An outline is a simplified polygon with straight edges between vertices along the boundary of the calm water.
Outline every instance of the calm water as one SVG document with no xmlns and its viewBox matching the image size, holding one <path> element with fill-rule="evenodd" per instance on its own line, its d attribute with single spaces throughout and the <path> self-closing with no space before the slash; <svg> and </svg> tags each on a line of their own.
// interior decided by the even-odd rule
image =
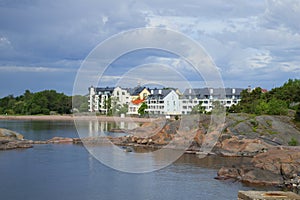
<svg viewBox="0 0 300 200">
<path fill-rule="evenodd" d="M 261 189 L 247 187 L 237 182 L 223 181 L 214 180 L 218 168 L 223 165 L 230 165 L 234 162 L 241 162 L 235 159 L 231 160 L 211 157 L 201 160 L 193 155 L 185 155 L 176 162 L 165 168 L 154 172 L 143 174 L 130 174 L 117 171 L 105 166 L 91 156 L 84 147 L 80 145 L 64 144 L 50 144 L 48 145 L 36 145 L 34 148 L 22 150 L 0 151 L 0 198 L 10 200 L 19 200 L 24 199 L 36 200 L 40 199 L 47 200 L 61 199 L 68 200 L 108 200 L 112 199 L 131 200 L 155 200 L 160 199 L 167 200 L 182 199 L 197 200 L 201 199 L 210 200 L 237 199 L 238 190 Z M 7 128 L 22 133 L 27 139 L 42 140 L 51 138 L 55 136 L 72 137 L 78 137 L 73 122 L 51 121 L 0 121 L 0 127 Z M 86 128 L 88 134 L 96 128 L 87 124 Z M 107 122 L 102 125 L 95 129 L 107 128 Z M 111 127 L 118 127 L 121 125 L 108 125 Z"/>
</svg>

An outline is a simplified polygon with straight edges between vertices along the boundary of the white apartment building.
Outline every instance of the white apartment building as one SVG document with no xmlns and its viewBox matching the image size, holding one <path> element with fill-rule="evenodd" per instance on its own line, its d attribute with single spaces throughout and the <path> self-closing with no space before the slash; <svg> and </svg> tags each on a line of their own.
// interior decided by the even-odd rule
<svg viewBox="0 0 300 200">
<path fill-rule="evenodd" d="M 106 102 L 107 99 L 112 96 L 114 89 L 113 87 L 97 88 L 96 88 L 92 86 L 89 88 L 89 92 L 88 103 L 89 107 L 88 111 L 90 112 L 94 112 L 107 113 Z"/>
<path fill-rule="evenodd" d="M 206 112 L 208 112 L 212 111 L 213 107 L 213 103 L 214 101 L 218 101 L 227 108 L 231 107 L 233 105 L 237 105 L 240 100 L 240 94 L 243 89 L 241 88 L 224 88 L 226 89 L 218 88 L 198 88 L 194 89 L 190 88 L 186 89 L 182 96 L 180 100 L 181 108 L 181 114 L 187 114 L 191 113 L 193 107 L 197 105 L 201 104 L 202 107 L 204 107 Z"/>
</svg>

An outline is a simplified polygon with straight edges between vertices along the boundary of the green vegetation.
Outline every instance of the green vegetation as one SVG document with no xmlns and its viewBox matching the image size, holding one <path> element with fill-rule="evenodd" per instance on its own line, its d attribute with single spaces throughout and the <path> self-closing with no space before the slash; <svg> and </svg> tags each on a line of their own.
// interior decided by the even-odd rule
<svg viewBox="0 0 300 200">
<path fill-rule="evenodd" d="M 291 139 L 288 143 L 289 146 L 298 146 L 298 142 L 295 138 L 291 138 Z"/>
<path fill-rule="evenodd" d="M 103 114 L 106 114 L 108 116 L 117 116 L 121 114 L 124 114 L 128 112 L 128 105 L 125 104 L 121 105 L 118 103 L 117 99 L 113 97 L 110 97 L 106 99 L 104 103 L 104 107 L 102 108 L 106 109 L 106 113 Z"/>
<path fill-rule="evenodd" d="M 298 105 L 296 110 L 295 117 L 294 118 L 296 122 L 300 122 L 300 105 Z"/>
<path fill-rule="evenodd" d="M 191 113 L 194 114 L 201 114 L 206 112 L 205 109 L 206 108 L 202 106 L 202 102 L 199 103 L 199 104 L 193 107 Z"/>
<path fill-rule="evenodd" d="M 294 104 L 300 102 L 300 80 L 296 79 L 294 80 L 290 79 L 282 87 L 275 88 L 268 92 L 263 93 L 261 88 L 256 88 L 250 92 L 247 90 L 243 90 L 241 94 L 241 99 L 240 103 L 236 106 L 232 106 L 227 112 L 233 112 L 237 113 L 241 112 L 259 115 L 267 114 L 270 115 L 288 115 L 288 109 L 295 109 Z M 300 115 L 299 111 L 295 116 L 295 120 L 300 120 Z"/>
<path fill-rule="evenodd" d="M 138 111 L 139 115 L 144 116 L 146 112 L 145 110 L 149 107 L 148 106 L 144 101 L 139 108 Z"/>
<path fill-rule="evenodd" d="M 0 114 L 19 115 L 36 115 L 41 114 L 45 115 L 54 114 L 70 114 L 72 110 L 72 97 L 66 95 L 62 93 L 59 93 L 54 90 L 46 90 L 39 92 L 33 93 L 28 90 L 26 90 L 24 94 L 16 97 L 12 96 L 14 95 L 9 95 L 5 97 L 0 99 Z M 75 108 L 80 111 L 87 111 L 87 98 L 79 95 L 73 99 L 74 107 Z"/>
<path fill-rule="evenodd" d="M 87 112 L 88 110 L 88 97 L 79 95 L 74 95 L 76 96 L 73 96 L 72 102 L 74 110 L 76 110 L 80 112 Z"/>
</svg>

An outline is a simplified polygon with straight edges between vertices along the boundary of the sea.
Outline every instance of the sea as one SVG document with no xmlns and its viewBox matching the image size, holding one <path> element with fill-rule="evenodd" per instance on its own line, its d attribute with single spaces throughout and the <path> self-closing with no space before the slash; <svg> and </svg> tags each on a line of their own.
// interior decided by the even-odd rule
<svg viewBox="0 0 300 200">
<path fill-rule="evenodd" d="M 93 156 L 84 145 L 76 144 L 44 144 L 42 145 L 36 145 L 32 148 L 27 149 L 23 149 L 0 151 L 0 199 L 7 200 L 117 200 L 194 200 L 224 200 L 237 199 L 238 190 L 266 190 L 275 188 L 266 188 L 244 185 L 237 181 L 231 180 L 216 180 L 217 170 L 223 166 L 228 166 L 250 161 L 245 158 L 224 158 L 216 156 L 209 156 L 201 159 L 197 156 L 192 154 L 184 154 L 176 161 L 161 169 L 146 173 L 132 173 L 124 172 L 106 165 Z M 0 127 L 12 130 L 23 134 L 26 139 L 35 140 L 47 140 L 56 136 L 63 137 L 79 137 L 78 132 L 73 121 L 46 121 L 14 120 L 0 120 Z M 116 128 L 126 129 L 136 127 L 140 125 L 133 122 L 126 123 L 98 122 L 87 122 L 86 126 L 81 126 L 81 132 L 86 131 L 87 136 L 96 131 L 100 131 L 112 136 L 117 136 L 123 134 L 109 131 Z M 150 162 L 149 165 L 155 165 L 155 162 Z"/>
</svg>

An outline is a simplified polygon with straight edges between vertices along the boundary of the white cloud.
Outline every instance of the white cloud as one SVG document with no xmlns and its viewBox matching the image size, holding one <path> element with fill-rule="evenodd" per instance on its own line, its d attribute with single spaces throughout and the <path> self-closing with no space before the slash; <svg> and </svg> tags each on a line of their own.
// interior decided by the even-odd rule
<svg viewBox="0 0 300 200">
<path fill-rule="evenodd" d="M 284 79 L 292 78 L 299 73 L 300 53 L 300 0 L 263 0 L 245 1 L 235 0 L 231 1 L 217 0 L 206 1 L 190 0 L 179 2 L 173 0 L 133 1 L 104 1 L 92 0 L 88 3 L 82 0 L 76 1 L 66 0 L 62 2 L 55 1 L 31 1 L 22 2 L 8 1 L 0 3 L 0 67 L 0 71 L 42 72 L 63 72 L 77 68 L 85 57 L 97 44 L 115 34 L 132 28 L 143 27 L 166 27 L 183 33 L 200 43 L 212 57 L 226 80 L 233 77 L 237 82 L 247 76 L 248 82 L 255 82 L 260 77 L 256 75 L 269 74 L 264 79 L 274 80 L 274 76 Z M 159 57 L 149 57 L 147 62 L 155 62 L 172 66 L 183 74 L 191 72 L 190 67 L 177 58 Z M 130 43 L 134 43 L 134 39 L 117 44 L 114 48 L 122 48 Z M 119 74 L 110 74 L 112 80 L 117 80 Z M 163 41 L 157 39 L 156 43 L 167 44 Z M 104 77 L 108 82 L 110 77 Z"/>
<path fill-rule="evenodd" d="M 0 71 L 3 72 L 24 72 L 37 73 L 41 73 L 50 72 L 48 73 L 55 72 L 66 72 L 75 71 L 73 70 L 62 68 L 58 68 L 40 67 L 22 66 L 0 66 Z"/>
<path fill-rule="evenodd" d="M 282 71 L 287 72 L 291 72 L 300 73 L 300 62 L 295 63 L 293 62 L 281 62 L 279 66 Z"/>
</svg>

